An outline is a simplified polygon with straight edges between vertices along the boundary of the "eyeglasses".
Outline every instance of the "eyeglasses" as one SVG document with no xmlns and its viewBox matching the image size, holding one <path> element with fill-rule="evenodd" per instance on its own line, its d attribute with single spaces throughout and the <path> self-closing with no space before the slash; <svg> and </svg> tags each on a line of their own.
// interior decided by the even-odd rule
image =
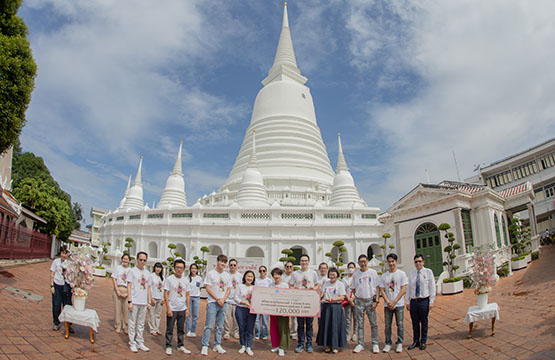
<svg viewBox="0 0 555 360">
<path fill-rule="evenodd" d="M 148 260 L 144 259 L 138 259 L 139 262 L 145 262 Z"/>
<path fill-rule="evenodd" d="M 423 260 L 415 260 L 414 263 L 419 263 L 423 262 Z"/>
<path fill-rule="evenodd" d="M 286 268 L 292 268 L 294 266 L 286 266 Z"/>
</svg>

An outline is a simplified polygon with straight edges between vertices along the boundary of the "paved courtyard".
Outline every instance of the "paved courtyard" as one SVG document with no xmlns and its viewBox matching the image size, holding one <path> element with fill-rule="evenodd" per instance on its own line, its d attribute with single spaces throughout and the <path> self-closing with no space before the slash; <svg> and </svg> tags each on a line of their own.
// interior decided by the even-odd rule
<svg viewBox="0 0 555 360">
<path fill-rule="evenodd" d="M 490 321 L 475 324 L 472 339 L 467 339 L 468 328 L 463 321 L 467 308 L 476 304 L 476 298 L 471 289 L 454 296 L 439 296 L 431 313 L 428 346 L 423 352 L 418 349 L 407 351 L 406 347 L 413 341 L 409 314 L 405 311 L 405 350 L 399 354 L 393 352 L 375 355 L 369 352 L 370 329 L 367 322 L 365 329 L 367 348 L 360 354 L 352 354 L 355 343 L 351 343 L 337 355 L 324 354 L 317 346 L 314 354 L 294 354 L 294 340 L 285 358 L 336 358 L 361 359 L 365 358 L 388 359 L 555 359 L 555 246 L 543 247 L 541 258 L 531 263 L 527 269 L 515 272 L 513 276 L 501 280 L 489 296 L 489 302 L 497 302 L 500 307 L 500 321 L 496 323 L 496 336 L 490 336 Z M 128 349 L 126 336 L 116 334 L 113 329 L 113 307 L 110 279 L 99 278 L 87 301 L 87 307 L 97 310 L 101 322 L 93 353 L 90 346 L 88 329 L 78 326 L 68 340 L 64 339 L 62 330 L 52 331 L 51 299 L 49 291 L 49 262 L 0 269 L 0 359 L 75 359 L 88 358 L 111 359 L 165 359 L 163 336 L 153 337 L 145 330 L 145 344 L 152 349 L 147 353 L 132 354 Z M 248 359 L 249 355 L 236 353 L 239 348 L 238 339 L 222 341 L 227 354 L 220 355 L 210 352 L 208 358 L 229 359 Z M 255 359 L 274 359 L 279 357 L 272 353 L 268 344 L 260 340 L 254 342 Z M 185 346 L 194 352 L 195 359 L 200 357 L 200 338 L 186 339 Z M 383 323 L 383 309 L 379 309 L 378 317 L 380 349 L 384 346 Z M 197 334 L 202 333 L 204 315 L 203 302 Z M 161 330 L 165 330 L 165 316 L 163 315 Z M 174 357 L 184 357 L 187 355 L 177 354 L 174 349 Z"/>
</svg>

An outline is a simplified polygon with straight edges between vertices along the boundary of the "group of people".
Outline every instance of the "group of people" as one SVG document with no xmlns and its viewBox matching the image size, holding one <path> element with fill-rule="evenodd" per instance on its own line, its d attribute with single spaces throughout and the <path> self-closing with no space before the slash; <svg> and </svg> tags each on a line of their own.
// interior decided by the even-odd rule
<svg viewBox="0 0 555 360">
<path fill-rule="evenodd" d="M 208 355 L 211 337 L 214 331 L 212 351 L 223 355 L 222 339 L 238 338 L 241 346 L 239 352 L 253 356 L 253 339 L 271 339 L 271 351 L 283 357 L 291 339 L 297 339 L 296 352 L 313 352 L 313 318 L 258 315 L 250 312 L 253 286 L 318 290 L 321 300 L 316 344 L 323 347 L 325 352 L 336 353 L 347 345 L 348 339 L 357 342 L 352 352 L 359 353 L 364 349 L 364 331 L 365 315 L 370 320 L 372 352 L 379 353 L 376 311 L 382 298 L 384 299 L 385 340 L 384 353 L 392 349 L 392 323 L 394 315 L 397 327 L 396 352 L 402 352 L 404 337 L 404 308 L 410 311 L 413 327 L 413 342 L 407 349 L 418 347 L 422 350 L 426 348 L 429 311 L 435 299 L 435 283 L 432 271 L 424 267 L 423 255 L 414 256 L 415 268 L 407 275 L 397 267 L 397 254 L 387 254 L 388 271 L 381 275 L 368 267 L 368 258 L 365 254 L 358 257 L 358 268 L 351 262 L 343 279 L 339 270 L 321 262 L 317 272 L 309 268 L 310 257 L 304 254 L 299 257 L 300 269 L 294 271 L 293 263 L 287 262 L 284 270 L 275 267 L 268 276 L 266 266 L 260 265 L 258 278 L 251 269 L 242 274 L 237 271 L 238 261 L 223 255 L 218 255 L 215 268 L 209 271 L 203 280 L 195 263 L 191 264 L 185 276 L 186 264 L 182 258 L 174 261 L 172 274 L 165 277 L 163 264 L 155 263 L 152 274 L 145 267 L 149 255 L 139 251 L 135 267 L 130 266 L 130 257 L 125 253 L 112 275 L 115 310 L 115 333 L 123 331 L 129 336 L 129 347 L 132 352 L 149 351 L 142 336 L 147 322 L 151 336 L 159 336 L 162 308 L 166 310 L 165 346 L 167 355 L 171 355 L 174 329 L 177 333 L 177 351 L 187 354 L 192 353 L 184 345 L 184 336 L 195 338 L 200 302 L 201 287 L 205 287 L 207 295 L 206 318 L 202 336 L 201 355 Z M 54 325 L 54 331 L 59 328 L 60 305 L 67 303 L 63 282 L 63 260 L 67 253 L 64 248 L 61 259 L 55 260 L 51 268 L 51 279 Z"/>
</svg>

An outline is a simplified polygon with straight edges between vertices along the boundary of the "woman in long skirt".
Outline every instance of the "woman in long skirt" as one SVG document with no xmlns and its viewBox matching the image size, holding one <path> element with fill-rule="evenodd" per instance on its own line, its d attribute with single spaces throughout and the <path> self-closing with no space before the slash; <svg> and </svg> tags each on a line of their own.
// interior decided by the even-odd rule
<svg viewBox="0 0 555 360">
<path fill-rule="evenodd" d="M 328 270 L 328 279 L 323 285 L 321 294 L 323 303 L 322 310 L 319 322 L 317 340 L 317 344 L 324 347 L 326 353 L 330 352 L 337 353 L 339 348 L 345 347 L 347 342 L 346 337 L 345 317 L 341 303 L 345 296 L 345 287 L 343 283 L 338 280 L 339 272 L 335 267 Z"/>
</svg>

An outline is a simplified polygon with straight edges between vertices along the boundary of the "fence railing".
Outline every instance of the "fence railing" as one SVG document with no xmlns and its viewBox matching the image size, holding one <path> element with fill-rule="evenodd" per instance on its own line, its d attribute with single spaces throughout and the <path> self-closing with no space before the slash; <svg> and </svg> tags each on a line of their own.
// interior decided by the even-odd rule
<svg viewBox="0 0 555 360">
<path fill-rule="evenodd" d="M 0 224 L 0 259 L 18 259 L 41 258 L 51 257 L 50 256 L 52 241 L 52 237 L 15 224 L 15 221 L 5 221 Z"/>
</svg>

